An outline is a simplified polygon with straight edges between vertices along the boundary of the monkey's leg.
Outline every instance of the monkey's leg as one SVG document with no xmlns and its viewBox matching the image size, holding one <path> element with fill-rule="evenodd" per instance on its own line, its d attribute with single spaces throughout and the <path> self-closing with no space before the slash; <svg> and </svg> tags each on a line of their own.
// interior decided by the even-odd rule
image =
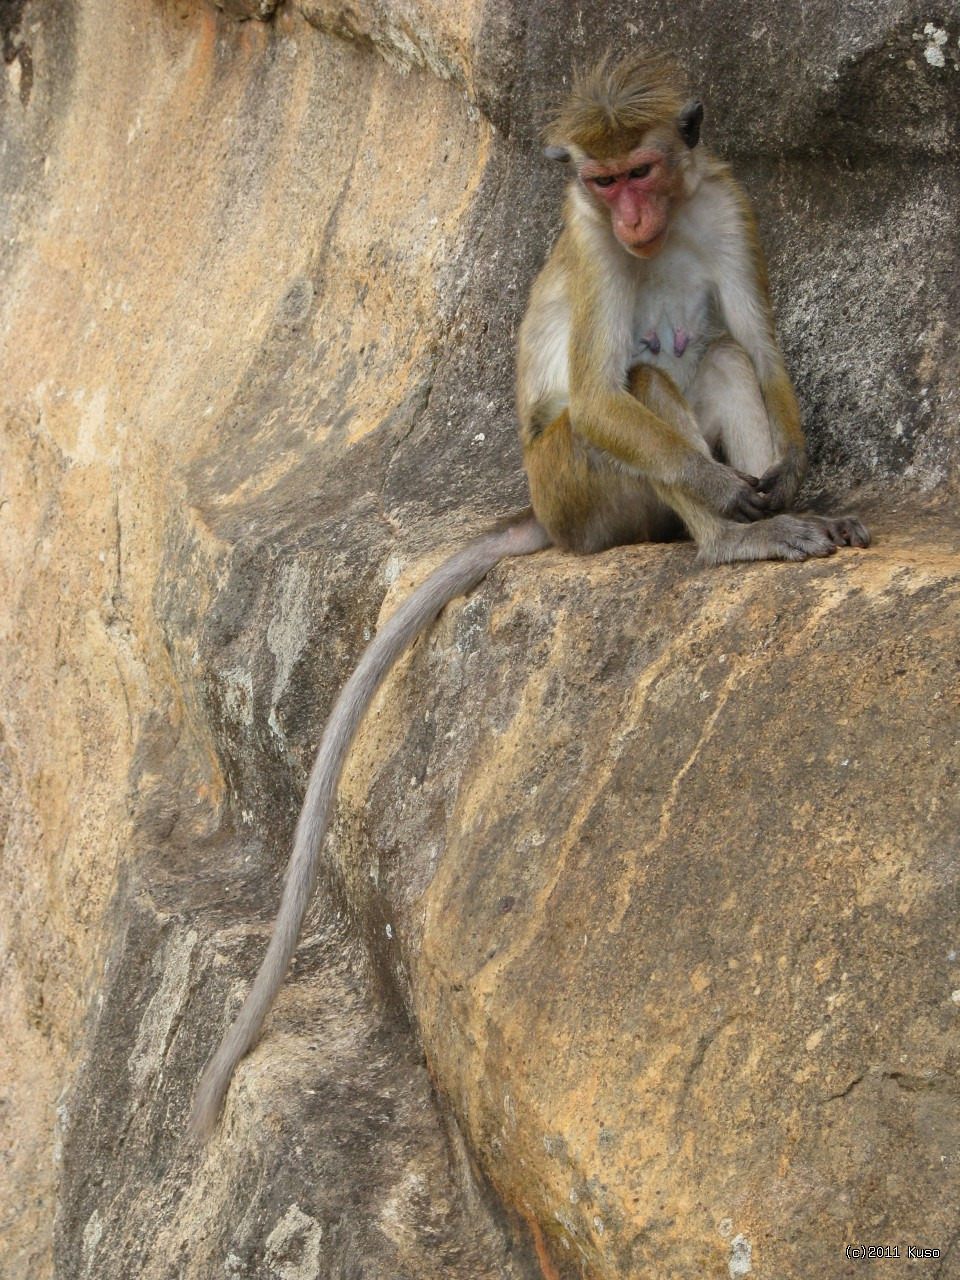
<svg viewBox="0 0 960 1280">
<path fill-rule="evenodd" d="M 579 438 L 573 431 L 568 412 L 564 411 L 527 444 L 524 459 L 535 515 L 556 544 L 577 553 L 592 553 L 616 545 L 674 538 L 683 532 L 681 523 L 648 482 L 610 456 Z"/>
<path fill-rule="evenodd" d="M 759 477 L 759 491 L 768 496 L 770 515 L 790 507 L 806 472 L 806 457 L 795 394 L 783 367 L 770 378 L 766 395 L 762 390 L 752 361 L 747 351 L 728 336 L 713 343 L 702 360 L 691 390 L 691 405 L 712 448 L 720 444 L 724 457 L 734 468 Z"/>
<path fill-rule="evenodd" d="M 680 516 L 698 545 L 700 560 L 709 564 L 767 559 L 799 560 L 830 555 L 841 545 L 866 546 L 870 538 L 856 516 L 833 520 L 811 515 L 779 515 L 742 524 L 717 515 L 679 486 L 655 486 L 659 495 Z M 736 344 L 719 343 L 704 357 L 711 360 L 706 373 L 706 387 L 713 387 L 718 397 L 717 403 L 706 407 L 707 431 L 700 437 L 703 449 L 708 451 L 711 435 L 722 444 L 730 465 L 754 475 L 766 468 L 761 465 L 773 456 L 774 443 L 758 386 L 755 400 L 743 361 L 747 359 Z M 630 388 L 654 413 L 690 438 L 692 409 L 668 376 L 651 366 L 639 365 L 631 373 Z M 746 411 L 748 417 L 735 424 L 731 422 L 734 409 Z"/>
<path fill-rule="evenodd" d="M 789 467 L 793 460 L 779 457 L 778 441 L 772 426 L 752 362 L 746 351 L 731 339 L 721 339 L 714 343 L 703 358 L 691 391 L 691 404 L 708 444 L 715 448 L 719 444 L 728 463 L 736 469 L 764 479 L 760 487 L 766 491 L 766 481 L 772 482 L 781 465 Z M 828 518 L 805 514 L 794 518 L 817 524 L 836 546 L 866 547 L 869 543 L 869 534 L 856 516 Z"/>
<path fill-rule="evenodd" d="M 757 477 L 763 476 L 777 461 L 776 444 L 754 367 L 746 351 L 731 339 L 720 339 L 712 344 L 702 359 L 690 391 L 690 405 L 708 445 L 715 450 L 719 445 L 728 464 L 738 470 Z"/>
</svg>

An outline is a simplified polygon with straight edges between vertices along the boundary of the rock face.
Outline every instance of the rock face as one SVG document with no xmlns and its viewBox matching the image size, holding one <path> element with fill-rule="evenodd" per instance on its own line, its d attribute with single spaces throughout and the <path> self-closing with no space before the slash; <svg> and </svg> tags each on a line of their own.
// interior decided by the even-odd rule
<svg viewBox="0 0 960 1280">
<path fill-rule="evenodd" d="M 409 988 L 429 1061 L 499 1193 L 540 1232 L 546 1274 L 613 1277 L 724 1275 L 748 1244 L 760 1276 L 843 1274 L 843 1246 L 880 1222 L 891 1239 L 952 1241 L 957 1231 L 957 1178 L 949 1153 L 958 1136 L 957 949 L 957 735 L 960 674 L 956 629 L 960 543 L 954 531 L 914 528 L 906 535 L 881 521 L 882 552 L 785 574 L 772 564 L 751 575 L 693 568 L 691 550 L 643 547 L 584 562 L 556 555 L 508 573 L 440 625 L 364 733 L 348 784 L 344 829 L 333 847 L 373 937 L 389 922 Z M 932 534 L 943 537 L 943 558 L 923 550 Z M 421 689 L 440 691 L 425 712 Z"/>
<path fill-rule="evenodd" d="M 0 6 L 4 78 L 0 107 L 0 637 L 1 1201 L 0 1274 L 11 1279 L 149 1277 L 767 1277 L 778 1280 L 857 1274 L 846 1246 L 899 1245 L 903 1275 L 960 1276 L 958 826 L 957 770 L 960 411 L 958 239 L 960 28 L 913 3 L 741 5 L 719 0 L 583 7 L 572 4 L 193 0 L 17 0 Z M 557 227 L 562 179 L 538 156 L 537 113 L 577 62 L 629 39 L 673 50 L 708 105 L 707 143 L 731 159 L 757 204 L 786 355 L 809 422 L 812 498 L 860 493 L 877 545 L 821 564 L 701 569 L 686 546 L 625 548 L 585 561 L 550 552 L 500 569 L 449 611 L 388 682 L 352 751 L 318 897 L 292 973 L 258 1047 L 237 1073 L 220 1132 L 204 1152 L 186 1145 L 182 1127 L 196 1077 L 263 953 L 304 779 L 331 700 L 381 616 L 467 535 L 526 501 L 512 410 L 512 344 L 526 289 Z"/>
</svg>

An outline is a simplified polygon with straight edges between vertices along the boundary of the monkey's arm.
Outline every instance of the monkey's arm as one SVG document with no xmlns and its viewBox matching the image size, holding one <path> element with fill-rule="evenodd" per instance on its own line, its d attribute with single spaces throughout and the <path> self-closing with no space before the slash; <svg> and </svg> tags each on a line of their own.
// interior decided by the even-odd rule
<svg viewBox="0 0 960 1280">
<path fill-rule="evenodd" d="M 286 873 L 282 899 L 267 952 L 242 1009 L 203 1072 L 190 1118 L 190 1130 L 196 1135 L 206 1139 L 214 1127 L 235 1067 L 256 1041 L 264 1019 L 285 976 L 316 881 L 320 847 L 346 756 L 360 723 L 382 681 L 403 652 L 449 601 L 470 590 L 505 556 L 530 554 L 549 545 L 549 538 L 534 518 L 478 538 L 442 564 L 393 614 L 371 642 L 333 707 L 312 769 Z"/>
</svg>

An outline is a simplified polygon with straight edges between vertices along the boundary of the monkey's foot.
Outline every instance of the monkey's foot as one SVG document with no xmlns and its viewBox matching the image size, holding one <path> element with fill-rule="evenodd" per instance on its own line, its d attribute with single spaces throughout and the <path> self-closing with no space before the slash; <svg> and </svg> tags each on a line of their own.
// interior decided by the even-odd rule
<svg viewBox="0 0 960 1280">
<path fill-rule="evenodd" d="M 724 563 L 764 559 L 798 561 L 813 557 L 822 558 L 833 554 L 841 546 L 864 547 L 869 545 L 869 534 L 860 520 L 852 515 L 835 518 L 826 518 L 810 514 L 800 515 L 781 514 L 746 526 L 725 525 L 719 536 L 708 544 L 701 544 L 699 559 L 707 563 Z"/>
</svg>

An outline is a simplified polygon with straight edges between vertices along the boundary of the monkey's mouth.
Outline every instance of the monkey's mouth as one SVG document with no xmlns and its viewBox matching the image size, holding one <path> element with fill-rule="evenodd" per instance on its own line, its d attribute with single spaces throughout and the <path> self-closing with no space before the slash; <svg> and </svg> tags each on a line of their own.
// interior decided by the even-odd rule
<svg viewBox="0 0 960 1280">
<path fill-rule="evenodd" d="M 621 241 L 626 249 L 631 255 L 645 258 L 653 256 L 662 248 L 667 233 L 665 228 L 648 240 L 643 242 L 632 243 Z"/>
</svg>

